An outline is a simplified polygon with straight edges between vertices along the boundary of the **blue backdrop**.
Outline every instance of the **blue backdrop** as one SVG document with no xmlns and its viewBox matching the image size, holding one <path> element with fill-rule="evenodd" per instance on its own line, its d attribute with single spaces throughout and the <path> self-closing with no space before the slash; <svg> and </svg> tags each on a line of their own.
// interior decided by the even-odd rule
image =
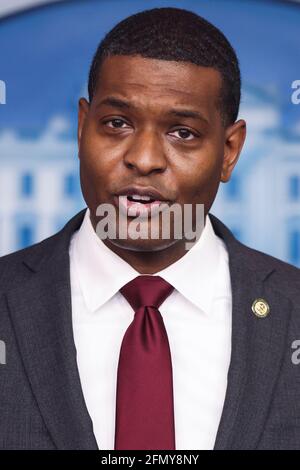
<svg viewBox="0 0 300 470">
<path fill-rule="evenodd" d="M 248 122 L 248 136 L 246 145 L 231 182 L 222 186 L 211 211 L 229 225 L 239 239 L 249 245 L 300 266 L 300 105 L 294 104 L 292 98 L 292 83 L 300 77 L 300 44 L 299 40 L 300 6 L 279 2 L 247 0 L 158 1 L 124 0 L 79 0 L 51 4 L 0 19 L 0 79 L 7 88 L 1 87 L 0 106 L 0 254 L 4 254 L 43 239 L 61 228 L 65 221 L 84 206 L 79 187 L 77 150 L 76 144 L 77 102 L 79 97 L 86 94 L 87 75 L 92 56 L 103 35 L 117 22 L 132 13 L 157 6 L 175 6 L 195 11 L 217 25 L 227 36 L 235 48 L 240 59 L 243 82 L 242 104 L 240 114 Z"/>
</svg>

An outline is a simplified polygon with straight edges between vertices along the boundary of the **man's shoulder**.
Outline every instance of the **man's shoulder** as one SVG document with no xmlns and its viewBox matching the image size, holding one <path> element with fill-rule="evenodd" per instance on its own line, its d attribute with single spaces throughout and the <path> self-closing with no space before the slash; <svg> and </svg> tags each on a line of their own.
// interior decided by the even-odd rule
<svg viewBox="0 0 300 470">
<path fill-rule="evenodd" d="M 279 295 L 291 301 L 295 311 L 297 319 L 299 318 L 300 310 L 300 269 L 295 266 L 288 263 L 275 257 L 255 249 L 249 247 L 238 242 L 240 244 L 239 257 L 240 261 L 248 264 L 251 268 L 251 272 L 256 276 L 264 272 L 262 279 L 264 284 L 268 289 L 269 293 Z"/>
<path fill-rule="evenodd" d="M 0 257 L 0 285 L 1 291 L 5 287 L 10 285 L 25 267 L 23 262 L 27 259 L 31 259 L 45 255 L 50 252 L 58 237 L 60 232 L 59 232 L 43 240 L 28 247 L 21 249 Z"/>
<path fill-rule="evenodd" d="M 12 284 L 20 283 L 28 277 L 28 273 L 32 270 L 41 265 L 44 260 L 58 257 L 64 253 L 68 253 L 69 244 L 73 233 L 80 227 L 84 214 L 85 210 L 82 210 L 69 220 L 61 230 L 54 234 L 30 246 L 0 257 L 0 289 L 3 291 Z"/>
<path fill-rule="evenodd" d="M 229 260 L 230 266 L 234 265 L 235 270 L 246 270 L 254 275 L 258 275 L 263 278 L 275 288 L 284 292 L 294 293 L 299 299 L 300 293 L 300 269 L 293 265 L 285 261 L 279 259 L 273 256 L 248 246 L 237 240 L 229 229 L 218 219 L 214 216 L 210 214 L 215 233 L 221 238 L 227 249 L 229 256 Z"/>
<path fill-rule="evenodd" d="M 300 269 L 297 267 L 287 262 L 268 254 L 250 247 L 238 242 L 242 248 L 244 254 L 245 260 L 251 260 L 251 264 L 252 268 L 255 268 L 255 265 L 264 267 L 269 268 L 271 275 L 276 275 L 283 280 L 296 282 L 300 286 Z"/>
<path fill-rule="evenodd" d="M 22 259 L 28 255 L 33 254 L 37 252 L 41 252 L 48 249 L 55 241 L 60 233 L 61 232 L 57 232 L 46 238 L 40 241 L 29 246 L 12 252 L 5 255 L 0 256 L 0 266 L 4 266 L 9 264 L 13 264 L 17 263 Z"/>
</svg>

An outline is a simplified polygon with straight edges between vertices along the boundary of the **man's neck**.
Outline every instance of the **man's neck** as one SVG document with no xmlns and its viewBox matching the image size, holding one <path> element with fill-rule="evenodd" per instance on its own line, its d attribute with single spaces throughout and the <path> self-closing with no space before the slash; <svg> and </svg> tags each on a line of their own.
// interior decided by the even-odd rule
<svg viewBox="0 0 300 470">
<path fill-rule="evenodd" d="M 107 247 L 119 256 L 141 274 L 154 274 L 169 266 L 181 258 L 187 253 L 186 244 L 186 240 L 177 240 L 170 246 L 164 249 L 157 251 L 138 251 L 122 248 L 114 244 L 110 240 L 106 239 L 103 241 Z"/>
</svg>

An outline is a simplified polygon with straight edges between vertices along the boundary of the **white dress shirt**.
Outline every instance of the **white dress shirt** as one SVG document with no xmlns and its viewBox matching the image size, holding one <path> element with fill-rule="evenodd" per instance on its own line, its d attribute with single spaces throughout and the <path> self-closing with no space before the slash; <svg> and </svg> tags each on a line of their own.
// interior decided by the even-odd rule
<svg viewBox="0 0 300 470">
<path fill-rule="evenodd" d="M 227 383 L 227 375 L 231 353 L 231 289 L 227 250 L 223 241 L 214 232 L 208 216 L 199 240 L 183 257 L 168 267 L 155 274 L 160 276 L 176 288 L 160 307 L 169 340 L 172 360 L 176 449 L 213 449 L 223 407 Z M 114 444 L 117 366 L 122 339 L 127 328 L 134 318 L 134 311 L 119 291 L 122 286 L 140 274 L 102 242 L 93 229 L 87 209 L 82 225 L 73 235 L 70 244 L 70 265 L 73 327 L 79 373 L 84 397 L 92 422 L 99 450 L 114 450 Z"/>
</svg>

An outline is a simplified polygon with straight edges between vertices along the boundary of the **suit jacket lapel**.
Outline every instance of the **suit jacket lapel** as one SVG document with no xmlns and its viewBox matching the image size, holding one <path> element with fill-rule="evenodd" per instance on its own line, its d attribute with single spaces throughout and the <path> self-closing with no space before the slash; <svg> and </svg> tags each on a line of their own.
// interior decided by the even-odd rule
<svg viewBox="0 0 300 470">
<path fill-rule="evenodd" d="M 275 291 L 268 283 L 274 270 L 269 264 L 267 268 L 264 262 L 258 263 L 259 257 L 253 257 L 253 252 L 249 252 L 246 247 L 237 242 L 227 228 L 219 221 L 215 217 L 211 216 L 212 223 L 217 234 L 225 241 L 229 255 L 229 261 L 232 289 L 232 351 L 228 377 L 227 389 L 223 411 L 215 443 L 215 449 L 253 449 L 257 447 L 267 418 L 272 395 L 280 369 L 285 349 L 285 341 L 291 310 L 291 301 L 279 292 Z M 270 307 L 270 314 L 264 318 L 258 318 L 252 311 L 252 302 L 259 297 L 266 300 Z"/>
<path fill-rule="evenodd" d="M 19 286 L 7 292 L 8 305 L 15 330 L 21 356 L 36 400 L 46 425 L 55 445 L 60 449 L 97 449 L 97 444 L 93 433 L 92 424 L 84 402 L 76 360 L 76 351 L 73 339 L 69 263 L 69 256 L 68 249 L 71 235 L 80 226 L 85 211 L 82 211 L 70 221 L 62 231 L 51 239 L 52 243 L 48 241 L 43 242 L 34 249 L 28 250 L 23 262 L 23 271 L 27 273 Z"/>
</svg>

